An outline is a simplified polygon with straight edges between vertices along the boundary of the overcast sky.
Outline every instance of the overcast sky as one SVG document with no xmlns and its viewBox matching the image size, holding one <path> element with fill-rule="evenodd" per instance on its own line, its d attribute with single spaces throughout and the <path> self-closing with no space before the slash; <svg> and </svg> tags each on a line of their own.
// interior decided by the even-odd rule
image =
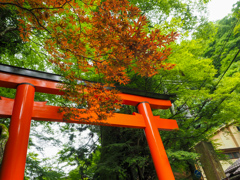
<svg viewBox="0 0 240 180">
<path fill-rule="evenodd" d="M 209 16 L 209 20 L 212 21 L 220 20 L 221 19 L 230 13 L 231 13 L 231 11 L 233 4 L 237 3 L 240 0 L 211 0 L 208 5 Z"/>
</svg>

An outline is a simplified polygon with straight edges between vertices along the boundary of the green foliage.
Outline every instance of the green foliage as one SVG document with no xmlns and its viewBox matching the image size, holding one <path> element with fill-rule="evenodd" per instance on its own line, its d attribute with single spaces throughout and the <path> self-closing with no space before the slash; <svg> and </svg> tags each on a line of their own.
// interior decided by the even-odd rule
<svg viewBox="0 0 240 180">
<path fill-rule="evenodd" d="M 167 154 L 169 158 L 170 163 L 173 164 L 172 167 L 173 171 L 179 172 L 180 171 L 184 172 L 188 171 L 189 168 L 187 163 L 185 163 L 189 161 L 192 162 L 190 161 L 195 160 L 200 157 L 199 156 L 197 153 L 185 151 L 175 151 L 173 152 L 170 148 L 168 151 L 167 149 Z"/>
<path fill-rule="evenodd" d="M 207 48 L 205 51 L 204 56 L 213 58 L 213 63 L 215 67 L 218 71 L 218 75 L 219 75 L 224 71 L 234 55 L 235 55 L 240 46 L 239 25 L 239 19 L 234 16 L 228 16 L 230 17 L 226 17 L 219 21 L 216 24 L 218 28 L 217 32 L 214 37 L 213 41 L 209 43 Z M 212 34 L 211 30 L 207 30 L 205 34 Z M 235 62 L 239 60 L 239 56 L 235 61 Z"/>
<path fill-rule="evenodd" d="M 97 140 L 96 137 L 96 132 L 98 132 L 99 127 L 95 126 L 72 124 L 65 124 L 67 125 L 61 127 L 61 130 L 64 135 L 65 133 L 64 137 L 69 139 L 66 144 L 63 145 L 63 149 L 58 153 L 60 157 L 59 159 L 59 163 L 65 163 L 67 167 L 68 166 L 78 166 L 73 170 L 71 171 L 67 177 L 69 180 L 82 179 L 90 179 L 93 177 L 96 170 L 96 165 L 99 160 L 100 156 L 100 153 Z M 87 132 L 89 133 L 83 137 L 83 135 L 80 141 L 78 137 L 82 136 L 81 135 L 81 134 L 85 134 Z"/>
<path fill-rule="evenodd" d="M 174 28 L 178 27 L 178 30 L 190 30 L 194 28 L 197 22 L 201 21 L 204 19 L 204 15 L 206 14 L 202 13 L 205 11 L 206 3 L 210 0 L 201 0 L 193 1 L 189 0 L 185 1 L 179 0 L 163 0 L 159 1 L 149 0 L 132 0 L 129 2 L 131 2 L 137 5 L 151 20 L 153 24 L 160 24 L 165 30 L 170 29 L 171 32 Z M 196 12 L 199 12 L 200 16 L 196 17 Z M 173 24 L 178 25 L 174 27 L 170 25 L 171 24 Z M 178 23 L 174 22 L 178 21 Z M 169 24 L 169 22 L 173 22 L 171 23 Z"/>
<path fill-rule="evenodd" d="M 59 180 L 64 178 L 65 177 L 65 173 L 63 171 L 59 170 L 57 171 L 53 170 L 51 165 L 47 167 L 48 166 L 42 167 L 40 164 L 43 162 L 38 159 L 38 154 L 34 153 L 28 153 L 26 164 L 27 165 L 25 171 L 25 179 L 33 178 L 37 180 Z M 46 159 L 42 160 L 44 161 L 48 160 Z"/>
<path fill-rule="evenodd" d="M 170 0 L 158 1 L 144 1 L 134 0 L 130 2 L 138 5 L 151 18 L 156 18 L 148 28 L 157 28 L 167 32 L 178 30 L 182 28 L 185 32 L 193 28 L 197 22 L 202 22 L 193 34 L 193 40 L 183 40 L 177 44 L 170 44 L 173 54 L 169 57 L 168 62 L 176 64 L 175 68 L 171 71 L 161 70 L 158 75 L 151 78 L 139 76 L 128 70 L 131 77 L 131 83 L 127 87 L 153 92 L 178 95 L 173 101 L 174 107 L 170 110 L 153 110 L 154 115 L 159 115 L 163 118 L 176 119 L 180 129 L 179 131 L 160 131 L 161 136 L 174 172 L 182 173 L 192 171 L 192 165 L 197 162 L 198 155 L 191 150 L 197 142 L 207 139 L 220 125 L 233 121 L 239 122 L 239 109 L 238 105 L 240 99 L 239 92 L 240 75 L 239 70 L 239 55 L 234 61 L 226 72 L 225 71 L 237 53 L 240 46 L 239 6 L 239 1 L 233 9 L 233 16 L 229 16 L 215 23 L 197 19 L 192 12 L 196 7 L 200 11 L 204 8 L 206 1 L 200 1 L 196 4 Z M 25 179 L 33 178 L 38 179 L 67 179 L 71 180 L 84 179 L 156 179 L 156 175 L 143 130 L 107 127 L 92 127 L 85 125 L 72 125 L 68 124 L 60 127 L 61 131 L 68 140 L 62 147 L 59 156 L 58 163 L 66 163 L 66 165 L 77 167 L 66 176 L 61 168 L 57 169 L 51 169 L 51 164 L 42 165 L 37 153 L 30 153 L 27 158 L 26 175 Z M 48 65 L 46 61 L 47 55 L 41 46 L 41 39 L 44 35 L 37 33 L 30 42 L 21 42 L 17 32 L 7 31 L 2 37 L 4 45 L 0 44 L 0 62 L 26 68 L 41 70 L 57 70 Z M 8 27 L 17 25 L 16 21 L 17 15 L 10 10 L 4 10 L 1 19 L 0 35 Z M 65 102 L 60 97 L 37 93 L 34 100 L 43 101 L 48 100 L 50 105 L 58 105 Z M 29 145 L 41 149 L 38 145 L 33 142 L 33 136 L 41 140 L 50 141 L 57 145 L 61 143 L 52 137 L 46 137 L 36 129 L 32 132 Z M 55 134 L 50 123 L 39 123 L 33 122 L 33 128 L 42 125 L 48 134 Z M 7 97 L 14 98 L 15 90 L 0 88 L 0 94 Z M 87 141 L 76 144 L 80 134 L 89 129 Z M 121 113 L 130 114 L 137 110 L 133 107 L 122 106 Z M 99 76 L 88 71 L 83 77 L 92 80 L 99 80 Z M 171 20 L 165 22 L 165 18 L 171 14 Z M 11 24 L 6 24 L 7 19 L 10 19 Z M 11 40 L 9 44 L 5 43 L 7 39 Z M 19 44 L 14 47 L 14 43 Z"/>
<path fill-rule="evenodd" d="M 180 44 L 170 45 L 173 50 L 173 54 L 169 57 L 168 62 L 177 64 L 174 69 L 170 71 L 163 70 L 157 75 L 151 78 L 141 77 L 135 74 L 131 74 L 131 83 L 126 86 L 147 91 L 171 94 L 177 94 L 172 111 L 155 110 L 153 115 L 159 115 L 164 118 L 177 119 L 180 130 L 171 132 L 161 131 L 161 136 L 165 147 L 168 153 L 169 159 L 174 171 L 180 173 L 191 172 L 193 177 L 194 167 L 194 163 L 196 163 L 199 155 L 191 151 L 197 142 L 207 139 L 212 132 L 223 123 L 229 122 L 233 119 L 240 119 L 238 114 L 239 108 L 234 105 L 238 99 L 238 74 L 235 74 L 236 71 L 232 72 L 233 76 L 225 77 L 218 83 L 220 79 L 216 79 L 217 67 L 212 60 L 216 46 L 217 37 L 222 34 L 228 31 L 217 24 L 211 23 L 202 23 L 194 34 L 194 40 L 183 40 Z M 156 178 L 149 152 L 146 148 L 146 141 L 143 132 L 116 128 L 103 127 L 101 133 L 101 158 L 98 164 L 94 177 L 98 179 L 132 179 L 136 178 L 143 179 L 152 179 Z M 136 109 L 123 106 L 121 113 L 130 113 Z M 170 25 L 181 23 L 177 20 Z M 141 143 L 136 144 L 140 138 Z M 231 45 L 233 48 L 236 43 Z M 233 71 L 229 69 L 228 73 Z"/>
<path fill-rule="evenodd" d="M 27 68 L 35 70 L 47 71 L 52 71 L 55 69 L 49 66 L 49 64 L 47 61 L 47 55 L 43 49 L 41 41 L 43 37 L 39 32 L 35 32 L 35 37 L 33 33 L 32 40 L 24 43 L 19 35 L 18 26 L 18 16 L 14 8 L 10 8 L 2 9 L 1 7 L 0 12 L 0 63 L 21 67 Z M 44 162 L 37 158 L 37 154 L 30 153 L 27 158 L 26 170 L 25 175 L 25 179 L 36 177 L 36 179 L 45 179 L 49 180 L 54 179 L 59 179 L 65 175 L 62 171 L 58 172 L 50 169 L 50 167 L 44 167 Z M 54 139 L 49 138 L 38 132 L 34 132 L 38 126 L 44 125 L 47 131 L 48 135 L 52 130 L 51 123 L 45 122 L 36 122 L 32 121 L 31 127 L 32 126 L 29 143 L 29 147 L 34 147 L 40 151 L 42 150 L 42 147 L 34 143 L 32 139 L 37 138 L 41 140 L 53 141 L 55 145 L 59 144 L 59 141 L 54 141 Z M 35 93 L 35 101 L 49 101 L 48 104 L 55 105 L 61 105 L 60 101 L 61 97 L 47 94 L 39 93 Z M 16 89 L 0 88 L 0 96 L 11 98 L 15 98 Z M 0 121 L 2 123 L 8 127 L 10 120 L 7 118 L 1 118 Z M 1 154 L 3 153 L 2 150 L 3 146 L 1 146 Z"/>
<path fill-rule="evenodd" d="M 149 151 L 147 143 L 145 139 L 143 131 L 138 129 L 119 128 L 111 127 L 101 127 L 101 137 L 102 141 L 101 156 L 100 162 L 98 163 L 96 172 L 95 173 L 94 178 L 101 180 L 102 179 L 133 179 L 137 178 L 144 179 L 155 179 L 156 175 Z"/>
<path fill-rule="evenodd" d="M 22 49 L 21 46 L 24 44 L 22 40 L 19 35 L 19 33 L 17 29 L 18 22 L 17 19 L 17 15 L 13 8 L 7 8 L 9 9 L 4 8 L 0 8 L 0 51 L 0 58 L 3 54 L 7 53 L 12 55 L 16 53 Z"/>
<path fill-rule="evenodd" d="M 198 155 L 192 152 L 192 149 L 197 142 L 207 139 L 220 125 L 230 122 L 234 119 L 235 121 L 239 122 L 239 107 L 236 105 L 239 100 L 239 67 L 238 56 L 225 75 L 223 73 L 229 65 L 235 56 L 238 50 L 238 26 L 236 26 L 234 36 L 229 34 L 237 22 L 235 17 L 228 17 L 216 23 L 205 23 L 200 26 L 194 34 L 194 40 L 182 40 L 180 44 L 172 45 L 173 53 L 169 58 L 168 62 L 177 64 L 174 69 L 170 71 L 163 70 L 157 75 L 151 78 L 140 77 L 136 75 L 132 75 L 131 83 L 127 87 L 132 87 L 147 91 L 172 94 L 177 94 L 172 112 L 168 111 L 158 110 L 154 111 L 154 115 L 159 115 L 164 118 L 177 119 L 180 131 L 165 132 L 161 132 L 161 136 L 168 153 L 170 162 L 175 172 L 181 172 L 192 171 L 193 162 L 197 162 Z M 107 150 L 103 150 L 101 155 L 103 159 L 102 167 L 102 177 L 107 174 L 116 174 L 112 179 L 123 179 L 132 173 L 127 173 L 127 169 L 120 164 L 126 161 L 129 167 L 134 168 L 134 159 L 138 160 L 144 157 L 143 155 L 135 157 L 131 157 L 132 161 L 125 160 L 124 153 L 131 152 L 127 144 L 119 141 L 122 132 L 107 129 L 103 131 L 110 131 L 111 135 L 117 132 L 113 138 L 108 133 L 107 137 L 103 136 L 108 141 Z M 142 167 L 146 168 L 148 160 L 139 160 L 146 163 Z M 125 107 L 124 112 L 130 112 Z M 133 138 L 129 137 L 127 143 Z M 121 156 L 121 162 L 117 161 Z M 218 67 L 216 61 L 220 62 Z M 219 60 L 219 54 L 222 54 Z M 111 153 L 113 150 L 116 154 Z M 104 140 L 102 144 L 104 148 Z M 134 147 L 134 145 L 129 146 Z"/>
</svg>

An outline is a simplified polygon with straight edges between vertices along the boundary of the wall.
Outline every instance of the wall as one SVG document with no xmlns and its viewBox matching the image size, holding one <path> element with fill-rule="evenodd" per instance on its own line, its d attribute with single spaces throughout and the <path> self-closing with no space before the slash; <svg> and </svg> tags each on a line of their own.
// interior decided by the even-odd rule
<svg viewBox="0 0 240 180">
<path fill-rule="evenodd" d="M 224 170 L 225 170 L 240 157 L 240 132 L 236 126 L 230 125 L 232 126 L 225 127 L 216 132 L 214 136 L 210 139 L 212 140 L 219 145 L 218 148 L 218 149 L 222 150 L 224 154 L 227 154 L 232 157 L 231 158 L 229 161 L 229 162 L 224 161 L 220 161 Z"/>
</svg>

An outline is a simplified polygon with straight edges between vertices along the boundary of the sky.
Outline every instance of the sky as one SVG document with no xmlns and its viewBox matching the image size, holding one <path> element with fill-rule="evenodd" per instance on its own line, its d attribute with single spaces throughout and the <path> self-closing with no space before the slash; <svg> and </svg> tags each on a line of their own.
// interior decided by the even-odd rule
<svg viewBox="0 0 240 180">
<path fill-rule="evenodd" d="M 231 11 L 233 4 L 237 3 L 240 0 L 211 0 L 208 5 L 209 19 L 210 21 L 214 21 L 219 20 L 226 16 L 230 13 L 231 13 Z"/>
</svg>

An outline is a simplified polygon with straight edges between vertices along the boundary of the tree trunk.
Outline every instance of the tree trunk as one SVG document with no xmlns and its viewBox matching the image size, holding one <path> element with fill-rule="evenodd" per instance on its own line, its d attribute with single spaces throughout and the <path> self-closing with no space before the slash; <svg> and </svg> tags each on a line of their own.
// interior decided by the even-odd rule
<svg viewBox="0 0 240 180">
<path fill-rule="evenodd" d="M 8 129 L 4 124 L 0 124 L 0 165 L 1 165 L 4 153 L 6 143 L 7 143 L 9 136 Z"/>
</svg>

